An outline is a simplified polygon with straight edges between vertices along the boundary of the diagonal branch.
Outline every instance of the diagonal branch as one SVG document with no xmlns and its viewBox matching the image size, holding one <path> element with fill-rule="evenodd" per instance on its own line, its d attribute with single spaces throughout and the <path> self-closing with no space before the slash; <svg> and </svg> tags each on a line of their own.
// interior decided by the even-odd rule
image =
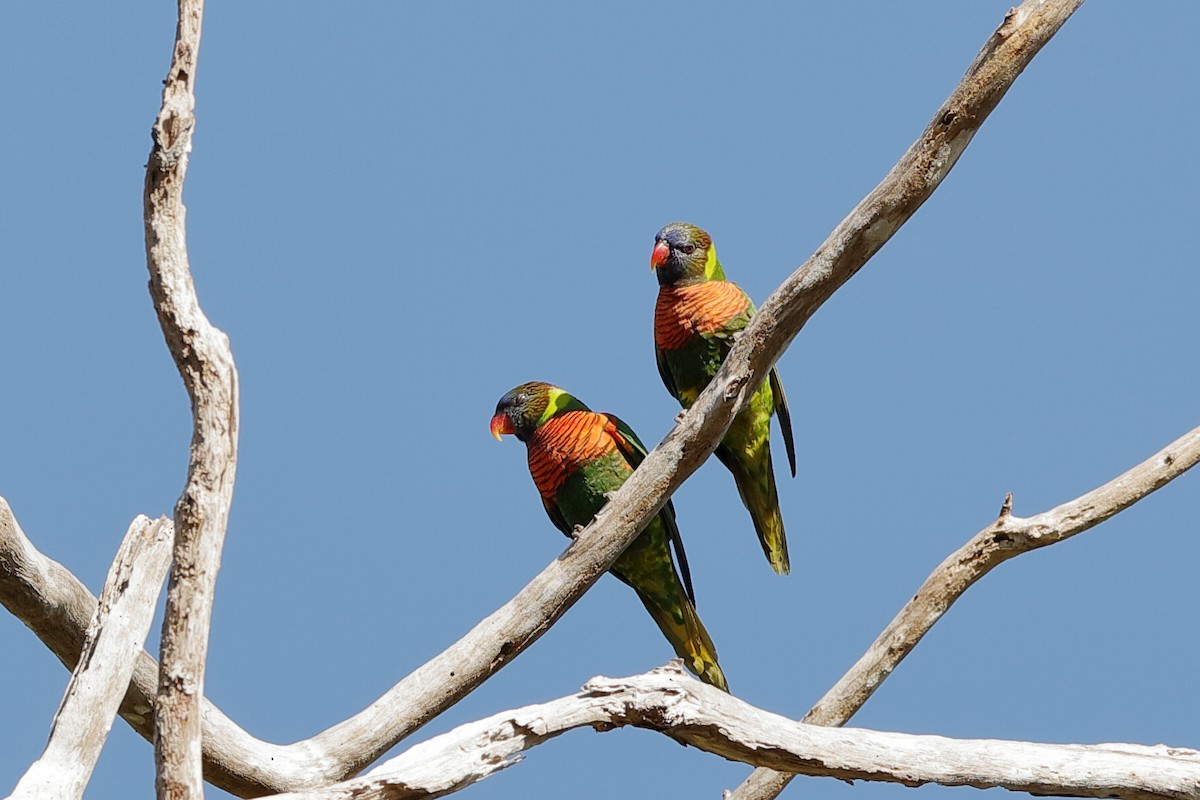
<svg viewBox="0 0 1200 800">
<path fill-rule="evenodd" d="M 131 523 L 109 571 L 96 611 L 89 626 L 81 657 L 69 681 L 64 697 L 52 724 L 50 738 L 41 756 L 20 779 L 9 800 L 36 798 L 40 800 L 80 798 L 94 768 L 152 621 L 155 605 L 170 561 L 171 527 L 165 517 L 153 522 L 141 515 Z"/>
<path fill-rule="evenodd" d="M 812 314 L 874 254 L 938 186 L 1016 77 L 1082 0 L 1039 3 L 1029 0 L 1006 18 L 922 136 L 869 196 L 837 227 L 817 252 L 769 297 L 730 354 L 720 372 L 675 429 L 659 444 L 585 532 L 514 598 L 359 714 L 308 740 L 283 747 L 259 742 L 218 714 L 206 719 L 204 743 L 211 779 L 240 796 L 312 786 L 350 776 L 479 685 L 544 633 L 614 561 L 677 487 L 709 456 L 738 410 Z M 176 518 L 180 525 L 223 524 L 229 496 L 211 493 L 187 494 L 198 477 L 231 489 L 236 428 L 236 383 L 232 363 L 207 350 L 177 350 L 187 336 L 206 347 L 224 339 L 203 318 L 196 306 L 195 326 L 179 325 L 167 339 L 188 382 L 198 423 L 205 410 L 196 393 L 209 385 L 199 378 L 227 370 L 227 416 L 206 419 L 210 427 L 197 426 L 193 458 L 209 458 L 223 446 L 228 460 L 203 473 L 193 469 Z M 191 126 L 190 84 L 194 69 L 183 75 L 173 67 L 174 91 L 185 89 L 186 102 L 168 114 L 166 91 L 156 151 L 163 163 L 151 161 L 147 193 L 157 186 L 149 179 L 152 171 L 162 172 L 162 208 L 170 208 L 153 240 L 168 253 L 173 248 L 182 268 L 164 272 L 164 287 L 191 292 L 183 250 L 182 204 L 179 197 Z M 181 8 L 199 9 L 199 1 L 181 0 Z M 190 48 L 176 53 L 194 59 L 195 40 Z M 148 224 L 148 249 L 153 264 L 152 233 Z M 199 34 L 198 15 L 194 27 L 180 32 Z M 198 695 L 199 682 L 187 687 Z"/>
<path fill-rule="evenodd" d="M 805 716 L 802 721 L 823 725 L 840 725 L 847 721 L 946 611 L 975 582 L 1002 563 L 1021 554 L 1059 542 L 1083 532 L 1119 513 L 1196 465 L 1200 460 L 1200 427 L 1197 427 L 1134 467 L 1092 491 L 1035 516 L 1024 518 L 1011 515 L 1012 495 L 1008 495 L 996 520 L 979 532 L 935 569 L 910 601 L 889 624 L 858 662 L 831 688 Z"/>
<path fill-rule="evenodd" d="M 1122 511 L 1163 486 L 1200 462 L 1200 427 L 1197 427 L 1134 467 L 1092 491 L 1035 516 L 1024 518 L 1011 515 L 1011 494 L 1007 496 L 997 519 L 947 558 L 928 577 L 917 592 L 877 638 L 868 650 L 801 720 L 806 723 L 831 726 L 844 725 L 966 590 L 996 566 L 1021 554 L 1065 540 L 1087 530 Z M 736 800 L 765 800 L 777 796 L 793 776 L 759 768 L 731 796 Z"/>
<path fill-rule="evenodd" d="M 199 305 L 188 262 L 183 190 L 194 125 L 194 88 L 204 0 L 179 0 L 175 48 L 164 87 L 162 106 L 152 131 L 153 145 L 147 165 L 144 200 L 146 250 L 151 293 L 164 336 L 191 399 L 193 428 L 187 479 L 175 509 L 174 563 L 169 584 L 161 644 L 161 664 L 155 709 L 158 798 L 202 797 L 200 699 L 202 695 L 213 594 L 234 486 L 238 425 L 237 376 L 227 337 L 210 323 Z"/>
<path fill-rule="evenodd" d="M 593 678 L 580 693 L 544 703 L 507 711 L 462 726 L 413 747 L 361 777 L 315 791 L 274 796 L 274 800 L 414 800 L 445 796 L 519 762 L 521 753 L 575 728 L 590 727 L 602 732 L 626 725 L 656 731 L 682 743 L 729 759 L 813 776 L 900 783 L 910 786 L 934 783 L 950 786 L 995 787 L 1041 795 L 1148 800 L 1152 798 L 1195 798 L 1200 796 L 1200 753 L 1194 750 L 1126 744 L 1071 745 L 992 740 L 958 740 L 935 736 L 833 728 L 793 721 L 755 707 L 685 675 L 677 659 L 660 669 L 625 679 Z"/>
<path fill-rule="evenodd" d="M 521 593 L 445 651 L 391 689 L 374 708 L 399 710 L 400 716 L 388 720 L 370 709 L 314 738 L 324 740 L 332 732 L 338 739 L 328 744 L 345 752 L 348 741 L 364 742 L 355 734 L 373 719 L 388 737 L 371 742 L 371 752 L 358 750 L 360 757 L 377 758 L 386 748 L 465 695 L 540 636 L 623 551 L 678 486 L 710 455 L 737 413 L 811 315 L 873 255 L 939 186 L 986 118 L 1025 67 L 1083 0 L 1027 0 L 1020 8 L 1010 12 L 921 137 L 875 189 L 838 226 L 819 249 L 769 297 L 747 327 L 710 384 L 680 422 L 647 457 L 586 530 Z"/>
</svg>

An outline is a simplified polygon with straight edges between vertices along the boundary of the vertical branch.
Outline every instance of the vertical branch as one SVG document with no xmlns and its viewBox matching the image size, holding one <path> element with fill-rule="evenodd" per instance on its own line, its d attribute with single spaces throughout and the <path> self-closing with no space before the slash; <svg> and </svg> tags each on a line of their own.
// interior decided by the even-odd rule
<svg viewBox="0 0 1200 800">
<path fill-rule="evenodd" d="M 154 609 L 170 559 L 171 525 L 165 517 L 153 522 L 139 515 L 130 526 L 112 564 L 88 630 L 82 654 L 68 684 L 64 697 L 53 723 L 49 740 L 41 756 L 21 778 L 8 800 L 77 800 L 82 796 L 134 670 L 153 617 Z"/>
<path fill-rule="evenodd" d="M 176 38 L 172 61 L 164 86 L 162 107 L 152 131 L 153 145 L 147 168 L 144 202 L 146 244 L 151 296 L 167 343 L 191 399 L 193 431 L 186 484 L 176 506 L 174 556 L 161 644 L 159 682 L 155 713 L 158 798 L 202 797 L 200 707 L 213 594 L 234 484 L 238 429 L 237 376 L 227 337 L 207 320 L 199 304 L 188 265 L 183 187 L 194 124 L 194 86 L 204 0 L 179 0 Z"/>
</svg>

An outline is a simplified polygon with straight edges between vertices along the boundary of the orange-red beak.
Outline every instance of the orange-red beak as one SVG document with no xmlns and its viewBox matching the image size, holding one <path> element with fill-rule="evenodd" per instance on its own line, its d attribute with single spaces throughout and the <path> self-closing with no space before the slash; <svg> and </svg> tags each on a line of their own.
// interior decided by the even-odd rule
<svg viewBox="0 0 1200 800">
<path fill-rule="evenodd" d="M 658 241 L 654 247 L 650 263 L 652 270 L 655 270 L 668 260 L 670 253 L 669 245 L 664 241 Z"/>
<path fill-rule="evenodd" d="M 503 434 L 514 434 L 515 430 L 506 414 L 502 413 L 498 413 L 490 420 L 490 433 L 500 442 Z"/>
</svg>

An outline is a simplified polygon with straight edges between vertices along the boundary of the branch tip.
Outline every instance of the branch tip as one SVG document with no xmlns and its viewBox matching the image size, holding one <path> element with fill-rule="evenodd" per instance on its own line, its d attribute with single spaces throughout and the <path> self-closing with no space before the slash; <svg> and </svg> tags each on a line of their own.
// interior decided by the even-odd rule
<svg viewBox="0 0 1200 800">
<path fill-rule="evenodd" d="M 1012 492 L 1007 492 L 999 514 L 999 520 L 1004 520 L 1012 516 L 1012 512 L 1013 496 Z"/>
</svg>

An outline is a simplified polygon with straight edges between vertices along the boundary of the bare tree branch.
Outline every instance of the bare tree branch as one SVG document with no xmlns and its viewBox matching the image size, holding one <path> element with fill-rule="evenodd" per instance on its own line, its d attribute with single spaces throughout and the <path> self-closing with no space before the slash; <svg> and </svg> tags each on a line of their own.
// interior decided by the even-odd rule
<svg viewBox="0 0 1200 800">
<path fill-rule="evenodd" d="M 153 522 L 141 515 L 131 523 L 108 573 L 98 606 L 87 631 L 85 646 L 52 724 L 49 741 L 41 756 L 21 778 L 9 799 L 26 798 L 43 800 L 81 798 L 109 731 L 152 621 L 155 605 L 170 561 L 172 528 L 165 517 Z"/>
<path fill-rule="evenodd" d="M 1131 469 L 1093 491 L 1029 519 L 1012 516 L 1009 502 L 998 518 L 942 563 L 859 661 L 804 718 L 808 724 L 843 725 L 958 597 L 985 573 L 1018 554 L 1061 541 L 1086 530 L 1120 512 L 1200 462 L 1200 431 L 1198 427 Z M 0 497 L 0 571 L 0 596 L 0 600 L 42 638 L 68 666 L 78 653 L 84 614 L 81 610 L 96 603 L 71 574 L 36 551 L 19 528 L 6 503 Z M 211 733 L 215 741 L 206 741 L 206 753 L 216 756 L 209 779 L 222 786 L 237 787 L 248 795 L 262 773 L 251 766 L 259 761 L 290 759 L 276 773 L 315 787 L 329 781 L 298 753 L 299 745 L 280 746 L 254 740 L 206 702 L 204 708 L 206 736 Z M 144 651 L 125 703 L 124 717 L 149 739 L 152 731 L 147 716 L 149 701 L 138 689 L 138 673 L 145 688 L 153 685 L 153 661 Z M 791 776 L 762 768 L 737 790 L 734 797 L 775 786 L 777 793 Z"/>
<path fill-rule="evenodd" d="M 870 696 L 870 692 L 957 598 L 983 574 L 1017 554 L 1048 545 L 1091 528 L 1152 493 L 1200 461 L 1200 428 L 1195 429 L 1108 483 L 1035 517 L 1014 517 L 1008 500 L 995 521 L 942 563 L 851 672 L 804 718 L 807 723 L 840 724 Z M 943 762 L 941 771 L 929 769 L 931 755 L 917 747 L 920 771 L 909 770 L 895 756 L 900 751 L 893 741 L 885 741 L 890 780 L 912 783 L 930 781 L 1011 788 L 1033 792 L 1088 796 L 1196 796 L 1196 771 L 1183 772 L 1191 788 L 1177 789 L 1173 776 L 1177 758 L 1195 762 L 1196 754 L 1164 747 L 1023 745 L 1018 742 L 967 742 L 963 744 L 930 736 L 910 738 L 939 752 L 944 741 L 969 769 L 954 771 L 953 764 Z M 573 727 L 626 724 L 663 730 L 665 726 L 649 715 L 656 706 L 639 699 L 625 706 L 624 715 L 599 718 L 594 703 L 604 681 L 594 680 L 577 696 L 493 716 L 418 745 L 361 778 L 295 798 L 411 798 L 449 794 L 515 762 L 514 755 Z M 792 777 L 774 770 L 795 769 L 802 774 L 881 778 L 870 764 L 847 767 L 836 759 L 811 765 L 809 751 L 762 754 L 766 735 L 730 734 L 735 741 L 711 744 L 695 730 L 695 721 L 683 721 L 677 733 L 666 732 L 681 741 L 743 762 L 764 766 L 755 775 Z M 27 573 L 45 573 L 53 570 L 29 558 L 30 554 L 11 547 L 6 529 L 25 539 L 0 500 L 0 564 L 25 564 Z M 744 719 L 715 704 L 726 696 L 688 678 L 676 666 L 673 680 L 701 693 L 699 714 L 729 730 L 730 720 Z M 1122 762 L 1108 770 L 1131 770 L 1147 781 L 1112 781 L 1089 760 L 1080 760 L 1080 751 L 1103 764 Z M 1031 777 L 1014 769 L 1017 764 L 1051 764 L 1062 758 L 1063 772 L 1046 769 Z M 978 762 L 977 747 L 990 754 L 1000 747 L 1009 760 Z M 848 774 L 840 769 L 871 770 L 871 775 Z M 794 757 L 805 759 L 801 769 L 785 759 Z M 737 792 L 769 783 L 747 782 Z M 833 751 L 844 756 L 847 752 L 839 740 Z M 1176 759 L 1164 766 L 1158 758 Z"/>
<path fill-rule="evenodd" d="M 1200 427 L 1197 427 L 1134 467 L 1092 491 L 1038 515 L 1026 518 L 1012 516 L 1012 495 L 1007 495 L 998 518 L 945 559 L 929 576 L 916 593 L 876 639 L 868 650 L 801 720 L 809 724 L 841 726 L 848 721 L 959 597 L 972 585 L 998 565 L 1021 554 L 1065 540 L 1112 517 L 1163 486 L 1200 462 Z M 760 768 L 730 795 L 733 800 L 764 800 L 777 796 L 793 776 Z"/>
<path fill-rule="evenodd" d="M 78 664 L 87 628 L 97 606 L 96 599 L 68 569 L 39 552 L 26 537 L 4 499 L 0 497 L 0 603 L 30 628 L 70 671 Z M 296 780 L 288 788 L 322 784 L 319 778 L 307 783 L 300 782 L 313 756 L 299 747 L 289 748 L 255 739 L 230 720 L 221 710 L 204 699 L 200 708 L 203 721 L 206 780 L 239 796 L 253 796 L 265 793 L 259 763 L 271 764 L 275 774 Z M 158 678 L 158 663 L 144 650 L 138 654 L 132 678 L 119 712 L 129 725 L 150 742 L 154 739 L 153 710 Z M 167 536 L 173 530 L 167 521 Z"/>
<path fill-rule="evenodd" d="M 1028 1 L 1008 16 L 923 135 L 870 195 L 837 227 L 817 252 L 773 293 L 745 331 L 710 386 L 583 534 L 514 598 L 362 712 L 308 740 L 282 747 L 258 742 L 217 713 L 205 720 L 204 744 L 212 780 L 240 796 L 319 785 L 351 775 L 478 686 L 540 636 L 608 568 L 671 494 L 710 454 L 739 409 L 811 315 L 875 253 L 936 188 L 1019 73 L 1082 0 Z M 152 287 L 170 346 L 192 395 L 197 424 L 188 486 L 177 510 L 177 521 L 197 532 L 203 523 L 223 530 L 232 481 L 236 436 L 236 379 L 223 336 L 209 325 L 195 304 L 183 246 L 183 208 L 179 195 L 190 137 L 192 69 L 179 70 L 179 63 L 193 63 L 199 32 L 198 1 L 181 0 L 181 21 L 192 11 L 194 26 L 181 22 L 181 38 L 166 92 L 147 180 L 147 241 L 153 276 L 155 258 L 170 258 Z M 178 575 L 206 579 L 209 593 L 216 566 L 200 575 L 194 536 L 179 534 L 176 555 Z M 202 686 L 197 676 L 166 667 L 164 677 L 177 676 L 184 695 L 195 699 Z M 202 403 L 225 379 L 225 417 Z M 192 301 L 172 310 L 166 304 L 172 290 Z M 196 465 L 211 458 L 211 468 L 201 472 Z"/>
<path fill-rule="evenodd" d="M 0 497 L 0 600 L 6 608 L 34 632 L 70 671 L 74 670 L 85 642 L 86 633 L 97 607 L 97 600 L 69 570 L 40 553 L 25 536 L 6 501 Z M 143 713 L 149 713 L 151 704 L 147 701 Z"/>
<path fill-rule="evenodd" d="M 974 583 L 998 565 L 1021 554 L 1062 541 L 1103 522 L 1179 476 L 1200 462 L 1200 427 L 1197 427 L 1133 468 L 1088 493 L 1035 516 L 1024 518 L 1011 515 L 1012 495 L 1008 495 L 996 520 L 979 532 L 935 569 L 910 601 L 888 625 L 858 662 L 831 688 L 805 716 L 802 721 L 822 725 L 839 725 L 848 720 L 945 612 Z"/>
<path fill-rule="evenodd" d="M 980 126 L 1024 68 L 1083 0 L 1028 0 L 1019 8 L 1010 12 L 921 137 L 876 188 L 839 225 L 821 247 L 769 297 L 742 334 L 718 374 L 671 433 L 648 456 L 587 529 L 565 551 L 514 598 L 444 652 L 392 688 L 374 707 L 314 738 L 347 755 L 373 760 L 392 744 L 458 700 L 540 636 L 612 563 L 682 482 L 709 456 L 742 406 L 811 315 L 875 253 L 941 183 Z M 387 708 L 400 715 L 389 719 L 375 712 Z M 347 748 L 354 741 L 360 749 Z"/>
<path fill-rule="evenodd" d="M 234 486 L 238 424 L 237 376 L 227 337 L 210 323 L 199 306 L 188 263 L 183 189 L 194 124 L 194 88 L 204 0 L 179 0 L 175 46 L 171 65 L 164 84 L 162 108 L 153 128 L 153 145 L 147 166 L 144 201 L 147 261 L 151 277 L 150 290 L 165 338 L 192 401 L 193 429 L 187 480 L 175 510 L 175 548 L 161 643 L 161 666 L 155 711 L 158 798 L 191 798 L 203 796 L 200 709 L 213 594 Z"/>
<path fill-rule="evenodd" d="M 589 726 L 601 732 L 628 725 L 660 732 L 681 743 L 730 759 L 814 776 L 902 783 L 911 787 L 931 782 L 949 786 L 998 787 L 1035 794 L 1139 800 L 1200 797 L 1200 751 L 1166 747 L 1117 744 L 1085 746 L 993 740 L 958 740 L 941 737 L 825 727 L 796 722 L 752 706 L 686 675 L 678 660 L 649 673 L 622 679 L 594 678 L 576 695 L 508 711 L 465 725 L 415 746 L 361 777 L 319 790 L 275 796 L 274 800 L 414 800 L 450 794 L 520 761 L 520 753 L 572 729 Z"/>
</svg>

